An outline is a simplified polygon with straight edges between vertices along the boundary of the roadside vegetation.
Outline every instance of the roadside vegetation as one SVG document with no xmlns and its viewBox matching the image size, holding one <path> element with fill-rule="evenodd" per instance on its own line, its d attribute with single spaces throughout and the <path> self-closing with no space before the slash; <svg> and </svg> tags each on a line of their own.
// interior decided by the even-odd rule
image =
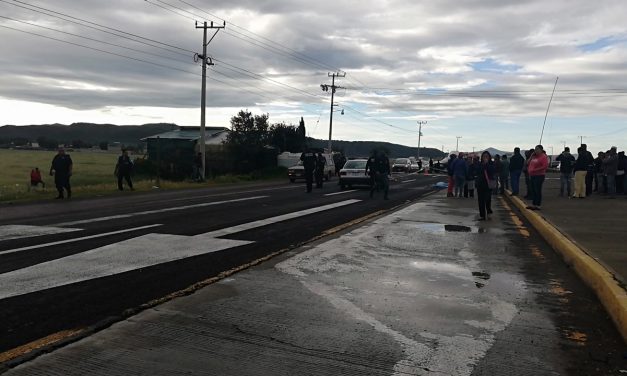
<svg viewBox="0 0 627 376">
<path fill-rule="evenodd" d="M 19 202 L 41 200 L 48 200 L 56 196 L 56 190 L 54 184 L 54 177 L 49 176 L 50 163 L 57 151 L 21 150 L 0 149 L 0 167 L 4 173 L 0 175 L 0 202 Z M 74 171 L 71 180 L 73 197 L 99 197 L 107 195 L 133 194 L 127 191 L 121 193 L 117 189 L 117 179 L 113 174 L 119 152 L 112 151 L 74 150 L 69 152 L 74 164 Z M 287 171 L 283 168 L 272 167 L 244 174 L 233 174 L 221 175 L 201 183 L 190 181 L 171 181 L 160 179 L 158 188 L 155 176 L 140 175 L 136 174 L 133 177 L 135 192 L 144 192 L 159 189 L 182 189 L 199 188 L 224 184 L 281 179 L 286 179 Z M 35 166 L 39 168 L 46 186 L 45 190 L 40 186 L 36 189 L 30 190 L 30 172 Z"/>
</svg>

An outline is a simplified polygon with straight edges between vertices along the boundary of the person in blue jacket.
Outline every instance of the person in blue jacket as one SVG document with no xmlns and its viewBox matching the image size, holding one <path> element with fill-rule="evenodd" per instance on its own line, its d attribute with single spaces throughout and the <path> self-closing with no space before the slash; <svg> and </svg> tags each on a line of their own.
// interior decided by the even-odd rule
<svg viewBox="0 0 627 376">
<path fill-rule="evenodd" d="M 481 155 L 480 169 L 476 180 L 476 184 L 479 208 L 479 220 L 483 220 L 490 219 L 490 216 L 493 212 L 491 208 L 491 197 L 492 191 L 496 177 L 496 169 L 491 155 L 488 151 L 484 151 Z"/>
<path fill-rule="evenodd" d="M 453 175 L 454 181 L 454 197 L 461 198 L 463 197 L 463 187 L 464 187 L 467 174 L 467 165 L 463 153 L 459 153 L 457 159 L 453 162 L 451 167 Z"/>
</svg>

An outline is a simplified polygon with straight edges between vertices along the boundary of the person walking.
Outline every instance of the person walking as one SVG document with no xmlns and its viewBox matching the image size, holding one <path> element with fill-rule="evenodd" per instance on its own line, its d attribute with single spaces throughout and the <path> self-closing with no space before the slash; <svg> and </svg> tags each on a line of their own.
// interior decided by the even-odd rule
<svg viewBox="0 0 627 376">
<path fill-rule="evenodd" d="M 492 189 L 496 189 L 496 170 L 491 155 L 488 151 L 484 151 L 481 155 L 481 159 L 480 164 L 476 167 L 478 174 L 476 180 L 476 185 L 479 209 L 479 220 L 484 220 L 489 219 L 492 212 L 491 203 Z"/>
<path fill-rule="evenodd" d="M 375 176 L 375 180 L 377 180 L 381 183 L 384 193 L 384 200 L 388 200 L 389 186 L 389 177 L 391 173 L 390 168 L 390 164 L 389 160 L 387 156 L 384 152 L 379 152 L 375 158 L 374 162 Z M 371 198 L 373 193 L 371 189 Z"/>
<path fill-rule="evenodd" d="M 307 190 L 306 191 L 307 193 L 311 193 L 313 186 L 313 176 L 316 165 L 316 156 L 314 152 L 310 150 L 306 150 L 306 151 L 302 153 L 300 159 L 303 164 L 306 183 Z"/>
<path fill-rule="evenodd" d="M 318 152 L 316 159 L 315 176 L 316 184 L 316 188 L 322 188 L 323 184 L 325 168 L 327 162 L 325 157 L 323 156 L 321 152 Z"/>
<path fill-rule="evenodd" d="M 507 155 L 503 155 L 501 158 L 501 165 L 499 177 L 500 192 L 501 194 L 505 194 L 505 190 L 510 188 L 509 187 L 509 176 L 510 172 L 509 168 L 510 162 L 508 159 Z"/>
<path fill-rule="evenodd" d="M 521 155 L 519 146 L 514 149 L 514 155 L 510 159 L 509 166 L 511 182 L 512 196 L 518 196 L 519 194 L 520 177 L 525 163 L 525 158 Z"/>
<path fill-rule="evenodd" d="M 117 163 L 115 167 L 114 174 L 117 178 L 118 190 L 123 191 L 123 179 L 124 179 L 132 192 L 134 190 L 131 178 L 131 174 L 133 167 L 133 163 L 128 155 L 128 151 L 125 149 L 122 150 L 122 155 L 119 156 Z"/>
<path fill-rule="evenodd" d="M 565 197 L 571 197 L 571 182 L 573 170 L 575 164 L 575 160 L 574 156 L 570 152 L 570 148 L 566 146 L 564 150 L 558 157 L 557 155 L 556 161 L 560 162 L 560 192 L 559 196 L 562 197 L 564 196 L 564 190 L 566 186 L 567 196 Z M 575 187 L 575 193 L 577 190 Z"/>
<path fill-rule="evenodd" d="M 36 167 L 30 171 L 30 185 L 29 190 L 32 189 L 36 189 L 40 183 L 45 191 L 45 183 L 42 179 L 41 172 L 38 167 Z"/>
<path fill-rule="evenodd" d="M 59 148 L 57 155 L 53 158 L 49 172 L 50 176 L 54 176 L 55 184 L 58 194 L 57 199 L 64 199 L 64 189 L 67 193 L 67 199 L 71 198 L 71 194 L 70 177 L 72 176 L 73 168 L 73 163 L 71 157 L 67 154 L 63 148 Z"/>
<path fill-rule="evenodd" d="M 463 198 L 463 191 L 465 183 L 467 172 L 467 167 L 466 162 L 463 157 L 463 153 L 460 153 L 453 163 L 452 167 L 454 182 L 454 197 Z"/>
<path fill-rule="evenodd" d="M 544 150 L 542 145 L 537 145 L 534 150 L 534 152 L 529 161 L 528 166 L 528 170 L 532 192 L 532 205 L 526 207 L 527 209 L 536 210 L 540 210 L 542 201 L 542 188 L 549 163 L 548 158 Z"/>
</svg>

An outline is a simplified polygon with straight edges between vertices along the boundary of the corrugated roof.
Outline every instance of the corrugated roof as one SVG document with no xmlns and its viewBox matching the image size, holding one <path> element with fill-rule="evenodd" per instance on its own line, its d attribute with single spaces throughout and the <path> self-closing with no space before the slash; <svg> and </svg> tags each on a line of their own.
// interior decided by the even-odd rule
<svg viewBox="0 0 627 376">
<path fill-rule="evenodd" d="M 143 138 L 142 141 L 145 141 L 149 139 L 155 139 L 158 137 L 161 139 L 176 139 L 194 141 L 198 140 L 200 137 L 200 127 L 188 127 L 180 129 L 174 130 Z M 220 127 L 205 127 L 205 135 L 207 139 L 213 137 L 217 136 L 222 133 L 228 131 L 228 128 Z"/>
</svg>

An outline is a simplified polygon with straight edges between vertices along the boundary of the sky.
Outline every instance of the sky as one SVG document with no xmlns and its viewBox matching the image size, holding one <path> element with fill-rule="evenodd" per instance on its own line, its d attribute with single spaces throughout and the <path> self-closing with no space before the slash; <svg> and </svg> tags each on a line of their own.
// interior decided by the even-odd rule
<svg viewBox="0 0 627 376">
<path fill-rule="evenodd" d="M 627 6 L 623 0 L 437 0 L 284 1 L 278 0 L 235 0 L 224 2 L 201 0 L 0 0 L 0 124 L 16 125 L 85 122 L 130 125 L 159 122 L 200 125 L 201 64 L 193 56 L 202 52 L 203 30 L 195 28 L 195 21 L 222 26 L 207 48 L 213 63 L 207 70 L 207 126 L 229 126 L 231 117 L 244 108 L 256 114 L 269 114 L 271 123 L 297 124 L 303 116 L 309 137 L 328 139 L 331 95 L 319 85 L 331 83 L 330 73 L 338 73 L 332 131 L 333 139 L 383 141 L 418 146 L 418 121 L 426 122 L 422 127 L 421 147 L 466 151 L 495 147 L 502 150 L 533 147 L 541 141 L 548 153 L 559 153 L 566 144 L 574 151 L 582 140 L 594 152 L 616 145 L 621 150 L 627 149 Z"/>
</svg>

